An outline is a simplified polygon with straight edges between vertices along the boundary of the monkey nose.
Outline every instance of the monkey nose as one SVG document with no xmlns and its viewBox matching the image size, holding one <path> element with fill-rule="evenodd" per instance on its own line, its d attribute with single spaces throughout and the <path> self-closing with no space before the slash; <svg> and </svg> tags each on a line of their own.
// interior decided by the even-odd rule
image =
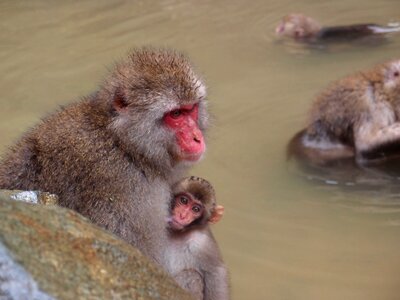
<svg viewBox="0 0 400 300">
<path fill-rule="evenodd" d="M 194 141 L 199 144 L 201 144 L 203 140 L 203 136 L 200 130 L 195 130 L 193 134 L 193 141 Z"/>
<path fill-rule="evenodd" d="M 275 32 L 278 36 L 279 35 L 284 31 L 284 25 L 282 24 L 280 24 L 276 27 Z"/>
<path fill-rule="evenodd" d="M 194 136 L 193 140 L 198 143 L 201 143 L 201 139 L 199 137 L 195 136 Z"/>
</svg>

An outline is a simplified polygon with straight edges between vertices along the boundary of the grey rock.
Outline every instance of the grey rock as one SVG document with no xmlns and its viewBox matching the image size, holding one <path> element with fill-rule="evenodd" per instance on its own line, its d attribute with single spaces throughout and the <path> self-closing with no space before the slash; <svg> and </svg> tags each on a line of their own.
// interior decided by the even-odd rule
<svg viewBox="0 0 400 300">
<path fill-rule="evenodd" d="M 10 255 L 7 250 L 1 242 L 0 245 L 0 300 L 24 300 L 28 299 L 37 300 L 53 300 L 54 298 L 46 294 L 39 290 L 37 284 L 30 275 L 25 271 L 23 267 L 16 263 Z"/>
</svg>

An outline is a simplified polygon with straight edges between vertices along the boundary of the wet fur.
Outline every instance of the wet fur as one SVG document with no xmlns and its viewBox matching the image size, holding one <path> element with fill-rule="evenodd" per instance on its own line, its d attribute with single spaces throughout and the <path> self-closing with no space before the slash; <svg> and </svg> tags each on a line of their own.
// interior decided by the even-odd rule
<svg viewBox="0 0 400 300">
<path fill-rule="evenodd" d="M 381 26 L 376 24 L 354 24 L 339 26 L 322 26 L 315 20 L 302 14 L 294 13 L 284 16 L 281 22 L 276 29 L 276 33 L 281 36 L 285 36 L 308 42 L 318 42 L 341 41 L 349 41 L 361 39 L 371 36 L 382 36 L 387 33 L 400 32 L 400 27 Z"/>
<path fill-rule="evenodd" d="M 306 128 L 295 135 L 288 146 L 288 155 L 292 156 L 318 164 L 326 164 L 336 160 L 354 158 L 361 164 L 369 163 L 373 160 L 380 160 L 398 156 L 395 152 L 400 148 L 400 75 L 400 61 L 398 60 L 376 66 L 370 70 L 354 74 L 333 83 L 318 96 L 312 105 Z"/>
</svg>

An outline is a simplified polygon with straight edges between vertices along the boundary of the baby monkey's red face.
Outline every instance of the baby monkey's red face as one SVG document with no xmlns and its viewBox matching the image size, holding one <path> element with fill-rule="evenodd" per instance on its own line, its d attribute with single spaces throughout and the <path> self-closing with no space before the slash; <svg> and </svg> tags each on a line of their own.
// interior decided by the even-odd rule
<svg viewBox="0 0 400 300">
<path fill-rule="evenodd" d="M 176 230 L 182 230 L 191 224 L 196 220 L 202 217 L 204 213 L 204 205 L 199 201 L 193 197 L 189 194 L 186 193 L 182 193 L 175 196 L 174 201 L 172 208 L 172 215 L 171 219 L 169 223 L 171 229 Z"/>
</svg>

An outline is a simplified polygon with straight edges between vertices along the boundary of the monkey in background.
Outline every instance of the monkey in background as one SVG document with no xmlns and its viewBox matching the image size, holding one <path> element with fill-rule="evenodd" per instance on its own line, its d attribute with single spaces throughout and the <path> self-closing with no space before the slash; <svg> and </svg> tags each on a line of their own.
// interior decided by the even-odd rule
<svg viewBox="0 0 400 300">
<path fill-rule="evenodd" d="M 306 128 L 295 135 L 288 145 L 288 155 L 304 160 L 316 165 L 323 165 L 334 164 L 338 161 L 345 160 L 355 160 L 357 164 L 363 164 L 383 161 L 400 155 L 400 60 L 394 60 L 376 66 L 369 70 L 360 72 L 346 77 L 333 83 L 318 95 L 312 105 Z"/>
<path fill-rule="evenodd" d="M 192 176 L 182 180 L 173 186 L 172 191 L 173 195 L 171 205 L 171 215 L 168 219 L 168 228 L 170 232 L 171 238 L 173 240 L 172 247 L 167 249 L 166 254 L 174 256 L 179 251 L 179 260 L 169 260 L 172 264 L 167 269 L 177 281 L 181 287 L 193 294 L 197 300 L 224 300 L 229 299 L 228 273 L 223 261 L 217 244 L 209 228 L 208 224 L 212 224 L 218 222 L 222 217 L 224 208 L 216 203 L 215 191 L 210 183 L 204 179 Z"/>
<path fill-rule="evenodd" d="M 206 87 L 185 56 L 175 51 L 146 48 L 132 51 L 127 58 L 118 63 L 96 92 L 51 114 L 22 136 L 18 142 L 3 156 L 0 165 L 0 187 L 4 189 L 39 190 L 58 195 L 60 205 L 77 211 L 99 226 L 113 233 L 134 246 L 164 268 L 180 264 L 180 252 L 179 245 L 161 220 L 166 220 L 169 215 L 171 186 L 183 178 L 188 168 L 200 160 L 206 149 L 204 135 L 209 122 L 206 106 Z M 175 246 L 176 252 L 165 255 L 165 250 Z M 208 290 L 208 281 L 204 289 Z"/>
<path fill-rule="evenodd" d="M 339 41 L 341 40 L 348 41 L 360 39 L 371 36 L 381 36 L 388 33 L 396 32 L 400 32 L 400 26 L 382 26 L 375 24 L 357 24 L 340 26 L 324 27 L 319 24 L 316 20 L 302 14 L 297 13 L 293 13 L 283 17 L 282 21 L 278 25 L 275 30 L 276 35 L 280 37 L 286 37 L 293 38 L 300 41 L 313 42 L 319 41 L 320 42 Z"/>
</svg>

